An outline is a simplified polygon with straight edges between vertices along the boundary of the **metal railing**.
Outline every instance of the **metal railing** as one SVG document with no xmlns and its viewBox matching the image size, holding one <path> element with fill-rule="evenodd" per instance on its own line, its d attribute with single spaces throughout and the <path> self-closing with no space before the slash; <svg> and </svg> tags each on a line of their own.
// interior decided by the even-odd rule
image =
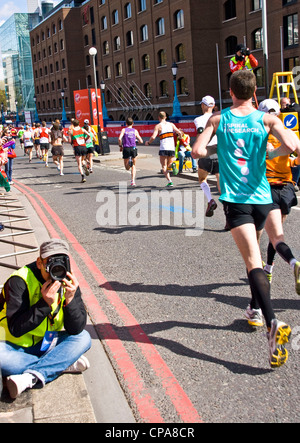
<svg viewBox="0 0 300 443">
<path fill-rule="evenodd" d="M 12 252 L 7 252 L 4 254 L 0 255 L 0 267 L 4 267 L 9 269 L 16 270 L 21 267 L 16 264 L 8 263 L 6 259 L 35 252 L 40 249 L 27 243 L 17 242 L 14 237 L 35 233 L 33 229 L 15 225 L 15 224 L 29 220 L 28 216 L 21 214 L 14 214 L 15 212 L 19 212 L 25 209 L 16 198 L 0 196 L 0 251 L 2 250 L 1 245 L 8 245 L 12 246 Z M 4 285 L 0 284 L 0 291 Z M 6 231 L 7 228 L 9 232 Z"/>
</svg>

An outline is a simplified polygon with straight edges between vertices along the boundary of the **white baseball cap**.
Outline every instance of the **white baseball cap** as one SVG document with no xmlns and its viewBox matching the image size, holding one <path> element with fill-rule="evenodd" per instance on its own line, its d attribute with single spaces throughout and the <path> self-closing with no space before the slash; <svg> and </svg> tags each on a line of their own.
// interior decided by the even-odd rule
<svg viewBox="0 0 300 443">
<path fill-rule="evenodd" d="M 276 101 L 272 99 L 267 99 L 260 103 L 260 104 L 258 109 L 263 112 L 267 113 L 271 111 L 272 112 L 277 115 L 281 114 L 280 113 L 280 107 L 277 101 Z"/>
<path fill-rule="evenodd" d="M 84 122 L 85 124 L 89 124 L 89 120 L 87 119 L 85 119 Z"/>
<path fill-rule="evenodd" d="M 208 95 L 204 97 L 203 96 L 201 103 L 199 104 L 203 104 L 202 103 L 209 107 L 214 107 L 215 105 L 215 99 L 212 97 Z"/>
</svg>

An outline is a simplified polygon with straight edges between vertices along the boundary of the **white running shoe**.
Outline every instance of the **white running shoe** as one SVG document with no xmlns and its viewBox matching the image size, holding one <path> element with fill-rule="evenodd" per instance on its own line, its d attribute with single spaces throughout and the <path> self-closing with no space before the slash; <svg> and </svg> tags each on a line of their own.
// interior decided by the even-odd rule
<svg viewBox="0 0 300 443">
<path fill-rule="evenodd" d="M 12 399 L 16 399 L 19 395 L 27 389 L 30 389 L 34 387 L 34 386 L 37 382 L 37 378 L 32 375 L 33 374 L 27 373 L 26 373 L 18 375 L 14 375 L 7 377 L 7 388 Z"/>
<path fill-rule="evenodd" d="M 77 361 L 64 371 L 62 372 L 67 373 L 81 373 L 90 368 L 90 364 L 87 358 L 83 355 L 77 360 Z"/>
<path fill-rule="evenodd" d="M 248 324 L 255 327 L 262 327 L 264 323 L 263 322 L 263 317 L 261 309 L 251 309 L 250 305 L 249 304 L 246 310 L 245 315 L 245 316 L 248 321 Z"/>
</svg>

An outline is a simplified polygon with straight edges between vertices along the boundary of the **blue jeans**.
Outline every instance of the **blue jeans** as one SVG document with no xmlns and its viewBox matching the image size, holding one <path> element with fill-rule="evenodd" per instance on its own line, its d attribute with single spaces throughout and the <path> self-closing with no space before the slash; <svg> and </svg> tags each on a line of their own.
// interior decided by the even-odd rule
<svg viewBox="0 0 300 443">
<path fill-rule="evenodd" d="M 40 342 L 34 346 L 29 348 L 24 348 L 8 342 L 0 341 L 0 364 L 3 377 L 25 373 L 31 373 L 41 381 L 43 385 L 52 381 L 59 377 L 61 373 L 78 360 L 91 346 L 91 339 L 89 333 L 85 330 L 77 335 L 70 335 L 65 332 L 58 332 L 58 340 L 56 346 L 48 353 L 41 352 L 40 349 L 42 342 Z"/>
<path fill-rule="evenodd" d="M 13 181 L 12 180 L 12 172 L 13 164 L 13 160 L 12 158 L 8 158 L 8 161 L 6 165 L 5 166 L 5 172 L 7 176 L 9 182 Z"/>
<path fill-rule="evenodd" d="M 179 164 L 179 171 L 182 171 L 183 167 L 183 165 L 185 157 L 191 158 L 192 160 L 192 167 L 193 169 L 197 169 L 197 161 L 191 157 L 191 151 L 186 151 L 184 152 L 180 151 L 178 152 Z"/>
</svg>

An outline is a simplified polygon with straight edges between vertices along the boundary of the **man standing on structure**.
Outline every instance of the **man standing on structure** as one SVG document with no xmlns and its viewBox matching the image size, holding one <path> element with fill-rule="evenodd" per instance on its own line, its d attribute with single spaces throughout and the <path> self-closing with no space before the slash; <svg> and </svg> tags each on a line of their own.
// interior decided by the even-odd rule
<svg viewBox="0 0 300 443">
<path fill-rule="evenodd" d="M 248 70 L 252 71 L 256 68 L 258 67 L 258 62 L 256 58 L 251 54 L 249 48 L 241 44 L 239 44 L 236 49 L 236 53 L 234 57 L 231 58 L 230 63 L 230 69 L 232 73 L 233 73 L 240 70 Z"/>
</svg>

